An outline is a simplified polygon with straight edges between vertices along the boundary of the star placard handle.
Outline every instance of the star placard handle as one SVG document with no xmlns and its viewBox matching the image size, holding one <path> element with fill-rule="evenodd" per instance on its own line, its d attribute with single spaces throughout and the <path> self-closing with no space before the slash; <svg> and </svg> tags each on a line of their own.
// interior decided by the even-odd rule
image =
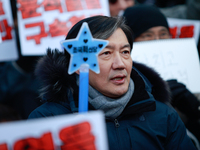
<svg viewBox="0 0 200 150">
<path fill-rule="evenodd" d="M 105 48 L 109 41 L 100 39 L 95 39 L 93 38 L 88 26 L 88 25 L 85 21 L 82 25 L 80 30 L 76 38 L 74 39 L 72 39 L 61 41 L 61 45 L 69 52 L 71 57 L 70 60 L 69 68 L 68 73 L 71 74 L 78 70 L 82 64 L 88 64 L 90 69 L 95 72 L 98 73 L 100 72 L 99 67 L 98 60 L 98 56 L 99 52 Z"/>
<path fill-rule="evenodd" d="M 98 55 L 102 49 L 103 50 L 108 44 L 107 40 L 98 39 L 94 39 L 89 29 L 88 25 L 85 21 L 82 25 L 80 30 L 76 38 L 67 40 L 61 41 L 61 45 L 69 52 L 71 57 L 68 72 L 70 75 L 79 69 L 79 111 L 80 113 L 89 111 L 88 110 L 88 97 L 89 77 L 89 69 L 97 73 L 101 73 L 100 72 L 98 61 Z"/>
</svg>

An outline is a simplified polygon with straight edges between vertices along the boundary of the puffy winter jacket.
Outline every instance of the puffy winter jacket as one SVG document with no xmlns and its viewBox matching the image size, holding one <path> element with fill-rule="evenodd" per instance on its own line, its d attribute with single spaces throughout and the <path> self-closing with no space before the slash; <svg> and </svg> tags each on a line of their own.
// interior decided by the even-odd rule
<svg viewBox="0 0 200 150">
<path fill-rule="evenodd" d="M 106 118 L 107 133 L 108 137 L 109 149 L 112 150 L 160 150 L 164 149 L 171 150 L 191 150 L 196 149 L 186 133 L 186 128 L 176 112 L 172 107 L 168 105 L 170 97 L 168 87 L 155 71 L 139 63 L 133 62 L 133 67 L 131 77 L 134 83 L 135 87 L 132 97 L 119 117 L 112 120 Z M 35 110 L 29 115 L 29 119 L 34 118 L 53 116 L 77 112 L 78 108 L 77 98 L 73 95 L 66 92 L 70 87 L 66 88 L 66 83 L 71 84 L 72 80 L 68 77 L 66 69 L 65 65 L 66 65 L 62 55 L 57 55 L 57 58 L 53 55 L 48 55 L 41 60 L 37 67 L 37 74 L 45 78 L 44 86 L 46 90 L 45 95 L 46 102 Z M 54 82 L 59 83 L 59 89 L 64 89 L 65 91 L 55 91 L 55 88 L 50 88 Z M 94 110 L 93 106 L 89 104 L 89 110 Z M 44 69 L 50 67 L 52 68 L 47 70 Z M 59 69 L 56 67 L 59 63 Z M 49 76 L 49 80 L 45 77 Z M 69 80 L 67 81 L 61 81 L 62 80 Z M 49 100 L 51 97 L 51 103 Z M 63 101 L 60 99 L 66 99 Z M 59 61 L 63 60 L 63 62 Z"/>
</svg>

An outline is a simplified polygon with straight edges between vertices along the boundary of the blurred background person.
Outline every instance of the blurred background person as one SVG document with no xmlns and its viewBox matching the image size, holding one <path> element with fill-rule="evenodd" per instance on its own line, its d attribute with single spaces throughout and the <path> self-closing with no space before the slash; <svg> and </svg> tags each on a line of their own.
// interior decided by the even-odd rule
<svg viewBox="0 0 200 150">
<path fill-rule="evenodd" d="M 165 16 L 161 12 L 158 7 L 149 5 L 143 5 L 145 4 L 141 5 L 136 5 L 125 10 L 123 15 L 126 18 L 127 24 L 132 30 L 133 34 L 134 42 L 149 41 L 151 40 L 170 39 L 171 37 L 167 20 Z M 176 79 L 172 79 L 167 81 L 168 85 L 169 84 L 172 96 L 171 105 L 178 111 L 181 118 L 185 124 L 188 130 L 191 132 L 197 137 L 198 141 L 200 141 L 200 102 L 186 87 L 183 83 L 179 83 Z"/>
<path fill-rule="evenodd" d="M 200 20 L 200 0 L 137 0 L 138 3 L 143 4 L 154 5 L 160 8 L 161 12 L 167 17 L 173 18 L 188 19 Z"/>
<path fill-rule="evenodd" d="M 109 0 L 109 5 L 110 15 L 113 16 L 118 16 L 122 14 L 123 10 L 124 10 L 129 7 L 133 6 L 135 4 L 135 0 Z"/>
<path fill-rule="evenodd" d="M 157 6 L 164 15 L 169 18 L 187 19 L 196 20 L 200 20 L 200 0 L 137 0 L 136 3 L 141 4 L 153 5 Z M 197 44 L 199 55 L 200 57 L 200 38 L 199 36 L 198 46 Z M 198 95 L 199 96 L 200 98 L 200 95 Z"/>
</svg>

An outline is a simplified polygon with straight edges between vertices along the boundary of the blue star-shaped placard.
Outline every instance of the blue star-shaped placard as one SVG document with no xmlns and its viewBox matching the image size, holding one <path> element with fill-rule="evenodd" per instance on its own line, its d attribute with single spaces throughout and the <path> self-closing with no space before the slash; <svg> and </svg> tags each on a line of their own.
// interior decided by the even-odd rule
<svg viewBox="0 0 200 150">
<path fill-rule="evenodd" d="M 100 72 L 99 67 L 98 60 L 98 56 L 99 52 L 105 48 L 109 41 L 100 39 L 95 39 L 93 38 L 88 26 L 88 25 L 85 21 L 82 25 L 80 30 L 76 38 L 74 39 L 72 39 L 61 41 L 61 45 L 69 52 L 71 56 L 70 61 L 68 73 L 71 74 L 78 70 L 82 64 L 88 64 L 90 69 L 95 72 L 98 73 Z"/>
</svg>

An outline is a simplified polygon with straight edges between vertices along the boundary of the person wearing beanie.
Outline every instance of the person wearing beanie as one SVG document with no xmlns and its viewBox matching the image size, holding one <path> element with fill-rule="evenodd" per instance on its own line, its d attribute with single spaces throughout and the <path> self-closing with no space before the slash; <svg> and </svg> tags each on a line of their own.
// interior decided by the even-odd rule
<svg viewBox="0 0 200 150">
<path fill-rule="evenodd" d="M 127 25 L 132 29 L 134 41 L 145 41 L 159 39 L 168 39 L 171 37 L 167 20 L 165 16 L 161 13 L 159 9 L 155 6 L 141 4 L 131 7 L 130 7 L 125 10 L 123 15 L 126 19 Z"/>
<path fill-rule="evenodd" d="M 169 29 L 169 26 L 166 18 L 156 6 L 151 5 L 139 4 L 141 5 L 136 5 L 132 7 L 127 8 L 124 12 L 123 16 L 125 17 L 127 25 L 132 29 L 134 42 L 148 41 L 151 40 L 170 39 L 171 37 Z M 178 111 L 180 116 L 188 130 L 193 133 L 200 143 L 200 102 L 194 94 L 188 90 L 186 86 L 182 83 L 178 82 L 177 79 L 166 80 L 167 84 L 168 83 L 171 93 L 171 105 Z"/>
</svg>

